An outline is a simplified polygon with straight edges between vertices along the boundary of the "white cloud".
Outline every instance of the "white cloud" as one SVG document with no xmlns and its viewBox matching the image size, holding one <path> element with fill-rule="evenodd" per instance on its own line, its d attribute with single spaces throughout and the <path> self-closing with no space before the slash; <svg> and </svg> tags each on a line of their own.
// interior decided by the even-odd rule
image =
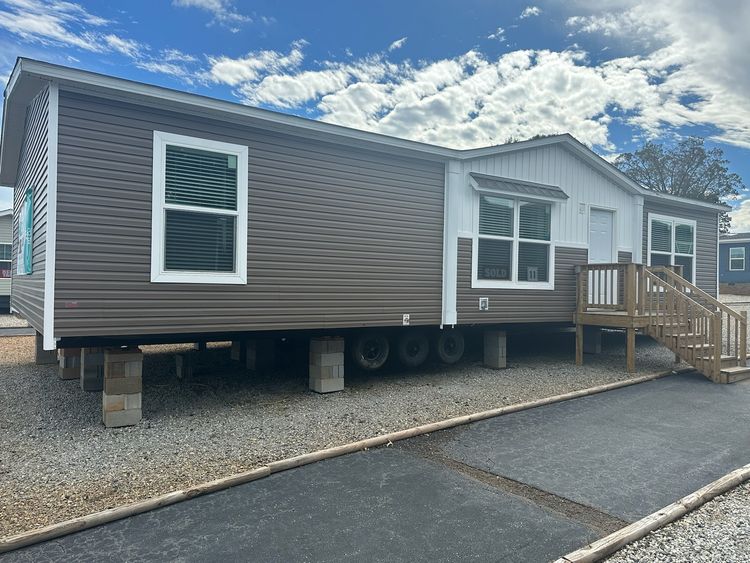
<svg viewBox="0 0 750 563">
<path fill-rule="evenodd" d="M 208 25 L 218 24 L 227 27 L 231 32 L 239 32 L 239 26 L 253 21 L 250 16 L 239 13 L 231 0 L 173 0 L 172 5 L 184 8 L 198 8 L 210 12 L 213 18 Z M 268 24 L 272 23 L 273 18 L 262 18 L 263 23 Z"/>
<path fill-rule="evenodd" d="M 487 39 L 493 40 L 504 41 L 505 39 L 505 29 L 501 27 L 498 27 L 494 32 L 487 36 Z"/>
<path fill-rule="evenodd" d="M 5 0 L 4 9 L 0 9 L 0 27 L 29 42 L 35 42 L 45 45 L 56 45 L 71 46 L 90 51 L 103 51 L 100 36 L 91 30 L 108 24 L 108 20 L 91 14 L 78 4 L 67 2 L 43 2 L 39 0 Z"/>
<path fill-rule="evenodd" d="M 750 231 L 750 200 L 746 199 L 737 206 L 729 214 L 731 218 L 731 228 L 732 232 L 745 232 Z"/>
<path fill-rule="evenodd" d="M 104 42 L 112 49 L 131 58 L 137 58 L 141 56 L 145 49 L 145 47 L 135 40 L 127 39 L 118 36 L 114 34 L 108 34 L 103 37 Z"/>
<path fill-rule="evenodd" d="M 519 17 L 519 19 L 525 19 L 531 17 L 539 16 L 542 10 L 536 6 L 527 6 L 522 12 Z"/>
<path fill-rule="evenodd" d="M 234 86 L 244 83 L 259 80 L 263 75 L 298 67 L 304 58 L 302 50 L 307 42 L 303 40 L 299 40 L 292 43 L 289 53 L 285 54 L 274 50 L 266 50 L 251 52 L 240 58 L 232 58 L 225 56 L 209 57 L 210 68 L 207 74 L 209 80 Z"/>
<path fill-rule="evenodd" d="M 399 39 L 392 42 L 388 48 L 388 51 L 392 51 L 398 49 L 400 49 L 406 42 L 408 38 L 407 37 L 403 37 Z"/>
</svg>

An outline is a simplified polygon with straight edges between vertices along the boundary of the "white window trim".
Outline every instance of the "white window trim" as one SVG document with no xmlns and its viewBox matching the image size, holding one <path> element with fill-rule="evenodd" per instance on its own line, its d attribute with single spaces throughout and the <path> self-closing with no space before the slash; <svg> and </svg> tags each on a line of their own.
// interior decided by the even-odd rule
<svg viewBox="0 0 750 563">
<path fill-rule="evenodd" d="M 729 259 L 729 271 L 745 271 L 745 260 L 746 254 L 744 245 L 740 247 L 730 247 L 729 250 L 728 261 Z M 742 259 L 742 268 L 732 268 L 732 260 L 739 260 Z M 742 258 L 738 257 L 732 258 L 732 250 L 742 250 Z"/>
<path fill-rule="evenodd" d="M 472 262 L 472 288 L 485 289 L 516 289 L 539 290 L 554 290 L 555 270 L 555 216 L 556 202 L 548 199 L 513 196 L 503 193 L 476 190 L 473 200 Z M 514 237 L 509 237 L 493 235 L 481 235 L 481 238 L 511 241 L 512 245 L 511 251 L 512 255 L 511 280 L 484 280 L 478 278 L 479 212 L 481 195 L 493 195 L 514 201 L 514 221 L 513 225 Z M 519 242 L 527 242 L 537 244 L 545 244 L 549 245 L 548 262 L 549 282 L 530 282 L 518 280 L 518 261 L 517 256 Z M 518 235 L 519 231 L 520 201 L 541 202 L 550 204 L 550 240 L 546 241 L 530 239 L 520 239 Z"/>
<path fill-rule="evenodd" d="M 692 274 L 692 279 L 687 280 L 695 285 L 697 269 L 697 223 L 694 219 L 689 219 L 652 213 L 648 213 L 648 220 L 647 247 L 647 264 L 651 266 L 651 253 L 652 255 L 651 242 L 652 224 L 654 220 L 672 223 L 672 230 L 671 253 L 660 251 L 654 251 L 654 253 L 665 255 L 670 254 L 670 263 L 674 263 L 674 257 L 677 256 L 689 257 L 693 259 Z M 675 224 L 691 225 L 693 232 L 693 254 L 688 254 L 675 252 Z"/>
<path fill-rule="evenodd" d="M 153 139 L 152 230 L 151 259 L 151 281 L 158 283 L 229 284 L 247 284 L 247 240 L 248 218 L 248 147 L 234 144 L 158 131 L 154 131 Z M 235 249 L 235 272 L 168 271 L 164 269 L 165 237 L 165 209 L 176 209 L 214 214 L 222 214 L 236 216 Z M 180 205 L 165 204 L 165 154 L 167 144 L 235 155 L 237 159 L 237 211 Z"/>
</svg>

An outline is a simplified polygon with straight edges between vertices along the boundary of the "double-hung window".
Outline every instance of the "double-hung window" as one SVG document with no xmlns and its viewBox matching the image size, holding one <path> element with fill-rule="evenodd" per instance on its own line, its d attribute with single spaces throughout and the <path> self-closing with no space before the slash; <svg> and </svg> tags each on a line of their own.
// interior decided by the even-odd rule
<svg viewBox="0 0 750 563">
<path fill-rule="evenodd" d="M 553 279 L 551 232 L 552 203 L 519 199 L 505 196 L 481 193 L 479 197 L 478 222 L 475 251 L 475 287 L 524 287 L 551 290 Z"/>
<path fill-rule="evenodd" d="M 744 246 L 740 247 L 729 247 L 729 271 L 745 271 L 745 247 Z"/>
<path fill-rule="evenodd" d="M 11 278 L 11 260 L 12 248 L 11 244 L 0 244 L 0 279 L 4 279 Z"/>
<path fill-rule="evenodd" d="M 245 284 L 246 280 L 247 248 L 247 195 L 248 149 L 244 146 L 154 131 L 153 155 L 152 266 L 151 282 Z"/>
<path fill-rule="evenodd" d="M 664 216 L 649 214 L 649 266 L 661 266 L 678 265 L 683 267 L 683 277 L 689 281 L 694 283 L 695 263 L 695 235 L 696 225 L 695 221 Z"/>
</svg>

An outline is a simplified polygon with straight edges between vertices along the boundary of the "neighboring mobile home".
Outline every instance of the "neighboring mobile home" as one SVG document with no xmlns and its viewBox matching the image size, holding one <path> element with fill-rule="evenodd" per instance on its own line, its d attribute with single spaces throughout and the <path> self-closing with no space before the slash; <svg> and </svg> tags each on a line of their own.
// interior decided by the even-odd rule
<svg viewBox="0 0 750 563">
<path fill-rule="evenodd" d="M 12 209 L 4 209 L 0 211 L 0 314 L 4 314 L 9 312 L 10 302 L 11 278 L 12 229 Z"/>
<path fill-rule="evenodd" d="M 721 294 L 727 294 L 750 295 L 750 231 L 732 234 L 725 234 L 720 236 L 719 245 L 719 278 Z"/>
<path fill-rule="evenodd" d="M 0 163 L 0 185 L 15 185 L 14 268 L 12 306 L 38 330 L 44 350 L 97 349 L 108 346 L 232 339 L 248 362 L 259 362 L 269 348 L 257 340 L 293 335 L 347 337 L 347 347 L 362 367 L 379 367 L 393 348 L 405 364 L 420 364 L 430 343 L 444 361 L 456 361 L 463 349 L 460 328 L 476 325 L 499 327 L 522 323 L 571 323 L 576 309 L 576 266 L 592 263 L 634 263 L 683 265 L 685 277 L 713 297 L 717 292 L 718 213 L 725 207 L 647 191 L 568 134 L 472 150 L 457 150 L 375 134 L 41 62 L 19 58 L 6 89 Z M 343 349 L 341 341 L 318 339 L 311 348 L 311 385 L 319 391 L 343 386 Z M 489 346 L 502 354 L 504 343 L 491 337 Z"/>
</svg>

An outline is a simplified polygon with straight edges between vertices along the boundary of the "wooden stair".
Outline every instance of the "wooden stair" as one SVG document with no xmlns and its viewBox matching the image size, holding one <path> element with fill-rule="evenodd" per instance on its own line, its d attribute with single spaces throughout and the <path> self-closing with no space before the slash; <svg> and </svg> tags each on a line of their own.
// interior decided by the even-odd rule
<svg viewBox="0 0 750 563">
<path fill-rule="evenodd" d="M 713 381 L 719 383 L 732 383 L 750 378 L 750 369 L 747 365 L 747 324 L 746 315 L 733 310 L 698 288 L 670 269 L 662 268 L 644 268 L 641 280 L 644 292 L 643 310 L 648 319 L 645 332 L 671 350 L 682 360 Z"/>
<path fill-rule="evenodd" d="M 577 309 L 574 318 L 577 327 L 576 362 L 582 364 L 583 325 L 619 327 L 627 330 L 627 360 L 629 372 L 635 370 L 634 331 L 638 328 L 671 350 L 679 358 L 713 381 L 719 383 L 733 383 L 750 378 L 747 349 L 747 317 L 745 312 L 737 312 L 686 280 L 678 272 L 680 267 L 649 267 L 637 264 L 597 264 L 578 267 Z"/>
</svg>

